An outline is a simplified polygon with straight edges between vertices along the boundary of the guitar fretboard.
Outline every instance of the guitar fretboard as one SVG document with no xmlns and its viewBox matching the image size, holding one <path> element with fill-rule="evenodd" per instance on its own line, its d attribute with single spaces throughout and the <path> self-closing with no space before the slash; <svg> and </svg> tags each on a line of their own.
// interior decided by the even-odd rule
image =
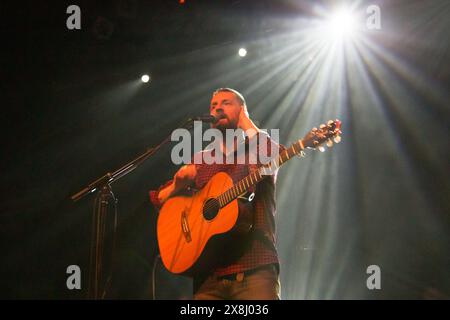
<svg viewBox="0 0 450 320">
<path fill-rule="evenodd" d="M 276 170 L 293 157 L 300 154 L 304 148 L 303 147 L 303 143 L 299 141 L 281 152 L 276 159 L 274 159 L 266 165 L 260 167 L 254 172 L 250 174 L 238 182 L 232 187 L 217 197 L 218 202 L 219 200 L 220 207 L 223 207 L 240 196 L 248 192 L 251 187 L 256 185 L 259 181 L 263 180 L 266 176 L 274 174 Z"/>
</svg>

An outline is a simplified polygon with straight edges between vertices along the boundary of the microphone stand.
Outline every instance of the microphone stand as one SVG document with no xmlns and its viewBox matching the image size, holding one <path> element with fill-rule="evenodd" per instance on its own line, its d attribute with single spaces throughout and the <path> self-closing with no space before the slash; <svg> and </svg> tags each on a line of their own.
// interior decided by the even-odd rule
<svg viewBox="0 0 450 320">
<path fill-rule="evenodd" d="M 105 237 L 105 229 L 109 203 L 112 202 L 114 209 L 114 225 L 113 232 L 112 253 L 114 252 L 117 223 L 117 205 L 118 199 L 114 196 L 111 185 L 136 169 L 146 160 L 157 152 L 160 148 L 171 140 L 171 134 L 156 146 L 148 149 L 145 152 L 113 172 L 109 172 L 92 182 L 71 197 L 74 202 L 78 201 L 87 195 L 96 191 L 98 192 L 94 200 L 92 220 L 92 229 L 90 249 L 89 277 L 88 294 L 88 299 L 103 299 L 110 284 L 111 278 L 111 273 L 106 282 L 102 288 L 103 255 L 103 245 Z M 179 127 L 191 130 L 193 122 L 196 118 L 188 118 Z"/>
</svg>

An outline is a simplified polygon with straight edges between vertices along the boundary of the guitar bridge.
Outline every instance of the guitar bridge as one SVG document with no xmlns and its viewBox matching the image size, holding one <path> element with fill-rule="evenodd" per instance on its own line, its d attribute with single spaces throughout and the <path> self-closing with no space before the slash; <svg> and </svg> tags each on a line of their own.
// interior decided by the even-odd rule
<svg viewBox="0 0 450 320">
<path fill-rule="evenodd" d="M 183 234 L 185 238 L 188 243 L 192 241 L 190 230 L 188 223 L 186 212 L 187 211 L 183 211 L 181 218 L 181 226 Z"/>
</svg>

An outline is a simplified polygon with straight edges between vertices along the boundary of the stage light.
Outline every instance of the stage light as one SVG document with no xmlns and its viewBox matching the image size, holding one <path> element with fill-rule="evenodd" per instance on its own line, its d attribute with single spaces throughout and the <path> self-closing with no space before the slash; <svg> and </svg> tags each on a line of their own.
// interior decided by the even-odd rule
<svg viewBox="0 0 450 320">
<path fill-rule="evenodd" d="M 144 75 L 141 77 L 141 81 L 145 83 L 149 82 L 150 78 L 150 76 L 146 74 L 147 75 Z"/>
<path fill-rule="evenodd" d="M 329 26 L 328 24 L 330 35 L 335 39 L 341 39 L 350 37 L 354 34 L 355 28 L 355 18 L 350 10 L 345 8 L 342 8 L 334 13 L 331 17 L 329 21 Z"/>
<path fill-rule="evenodd" d="M 239 56 L 244 57 L 246 56 L 247 52 L 248 51 L 244 48 L 240 48 L 238 52 Z"/>
</svg>

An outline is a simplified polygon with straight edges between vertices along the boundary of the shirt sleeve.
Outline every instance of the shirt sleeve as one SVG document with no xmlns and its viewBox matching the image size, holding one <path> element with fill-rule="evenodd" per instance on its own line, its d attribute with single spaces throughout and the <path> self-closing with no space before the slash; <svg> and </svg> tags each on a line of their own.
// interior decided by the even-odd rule
<svg viewBox="0 0 450 320">
<path fill-rule="evenodd" d="M 160 191 L 170 185 L 173 181 L 173 179 L 171 179 L 164 184 L 160 186 L 157 190 L 150 190 L 149 193 L 150 201 L 158 210 L 162 207 L 162 203 L 159 200 L 158 196 Z"/>
</svg>

